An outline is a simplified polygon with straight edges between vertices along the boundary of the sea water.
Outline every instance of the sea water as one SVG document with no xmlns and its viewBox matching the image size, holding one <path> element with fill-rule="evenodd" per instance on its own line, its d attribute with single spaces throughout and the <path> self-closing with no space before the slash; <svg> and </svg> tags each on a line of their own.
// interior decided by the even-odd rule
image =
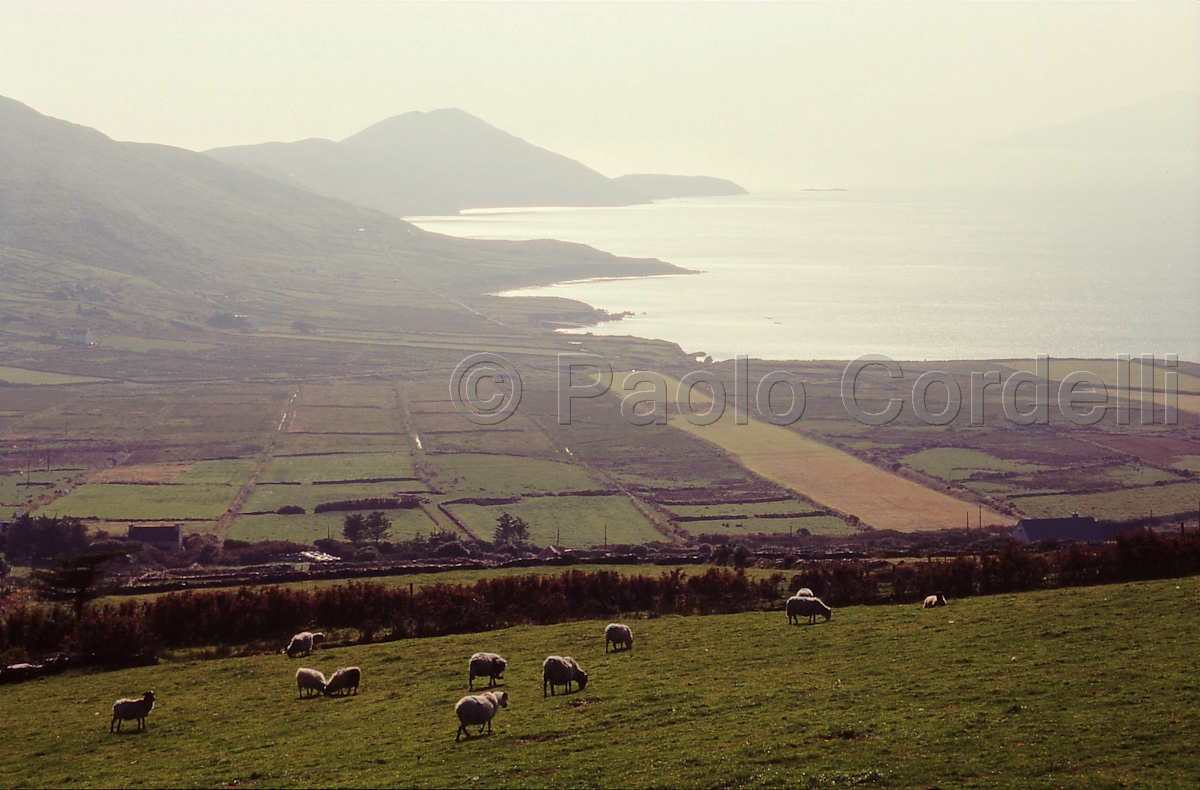
<svg viewBox="0 0 1200 790">
<path fill-rule="evenodd" d="M 1042 352 L 1053 357 L 1111 358 L 1118 354 L 1178 354 L 1181 360 L 1200 361 L 1200 204 L 1195 191 L 973 190 L 928 189 L 822 191 L 673 200 L 619 208 L 549 208 L 477 210 L 457 216 L 411 218 L 423 229 L 462 237 L 496 239 L 557 239 L 580 242 L 623 256 L 657 258 L 700 273 L 687 275 L 581 281 L 510 291 L 506 295 L 567 297 L 628 317 L 575 331 L 662 339 L 679 343 L 686 352 L 726 359 L 738 354 L 767 359 L 847 359 L 878 352 L 899 360 L 970 359 L 1029 359 Z"/>
</svg>

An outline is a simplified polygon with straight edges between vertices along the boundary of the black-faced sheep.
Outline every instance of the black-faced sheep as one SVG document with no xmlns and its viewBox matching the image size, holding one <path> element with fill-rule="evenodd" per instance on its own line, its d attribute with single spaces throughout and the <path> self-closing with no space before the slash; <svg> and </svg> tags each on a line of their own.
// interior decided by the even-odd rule
<svg viewBox="0 0 1200 790">
<path fill-rule="evenodd" d="M 332 696 L 336 693 L 340 696 L 346 696 L 352 689 L 355 696 L 361 679 L 361 669 L 357 667 L 338 668 L 330 678 L 324 690 L 325 696 Z"/>
<path fill-rule="evenodd" d="M 943 593 L 939 592 L 935 594 L 928 596 L 924 599 L 923 608 L 933 608 L 947 605 L 947 602 Z"/>
<path fill-rule="evenodd" d="M 786 609 L 790 624 L 802 617 L 807 616 L 810 624 L 815 623 L 818 615 L 822 615 L 827 622 L 831 618 L 831 608 L 827 606 L 818 598 L 802 596 L 793 596 L 786 602 Z"/>
<path fill-rule="evenodd" d="M 456 743 L 463 734 L 469 737 L 468 726 L 480 726 L 479 734 L 483 734 L 484 724 L 491 734 L 491 721 L 500 707 L 507 707 L 507 691 L 499 692 L 485 692 L 480 695 L 466 696 L 460 699 L 455 706 L 455 711 L 460 722 L 456 737 Z"/>
<path fill-rule="evenodd" d="M 469 663 L 469 688 L 473 691 L 473 681 L 475 677 L 487 677 L 489 680 L 488 687 L 494 686 L 498 680 L 502 679 L 503 672 L 507 669 L 507 660 L 495 653 L 483 652 L 477 652 L 471 656 Z"/>
<path fill-rule="evenodd" d="M 555 696 L 554 685 L 561 685 L 565 687 L 565 692 L 569 694 L 572 681 L 578 684 L 579 691 L 583 691 L 588 681 L 588 676 L 578 665 L 573 658 L 566 656 L 550 656 L 543 662 L 543 696 L 546 696 L 547 686 L 551 696 Z"/>
<path fill-rule="evenodd" d="M 320 632 L 313 633 L 313 632 L 304 631 L 296 634 L 292 637 L 288 645 L 284 651 L 289 658 L 302 654 L 307 656 L 311 653 L 315 645 L 325 639 L 325 634 Z"/>
<path fill-rule="evenodd" d="M 113 705 L 113 712 L 110 724 L 111 733 L 115 724 L 116 732 L 120 731 L 122 720 L 137 720 L 137 730 L 145 728 L 145 718 L 152 709 L 155 702 L 155 696 L 153 691 L 146 691 L 140 699 L 123 698 L 116 701 Z"/>
<path fill-rule="evenodd" d="M 632 649 L 633 645 L 633 636 L 630 627 L 624 624 L 612 623 L 606 626 L 605 633 L 605 646 L 607 654 L 610 642 L 615 650 L 620 644 L 626 649 Z"/>
</svg>

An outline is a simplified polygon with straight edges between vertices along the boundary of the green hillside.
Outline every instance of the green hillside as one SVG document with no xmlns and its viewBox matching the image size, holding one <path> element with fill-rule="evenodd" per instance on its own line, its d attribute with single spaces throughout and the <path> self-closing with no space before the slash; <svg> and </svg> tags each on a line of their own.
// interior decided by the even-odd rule
<svg viewBox="0 0 1200 790">
<path fill-rule="evenodd" d="M 1200 638 L 1193 621 L 1200 594 L 1200 578 L 1177 580 L 952 601 L 948 608 L 880 607 L 837 610 L 830 622 L 789 627 L 782 612 L 630 621 L 637 639 L 632 653 L 604 653 L 601 621 L 320 650 L 292 661 L 279 654 L 183 662 L 105 673 L 77 672 L 5 688 L 0 728 L 10 735 L 0 765 L 8 787 L 255 786 L 756 787 L 1193 788 L 1200 761 L 1192 747 L 1200 718 L 1200 688 L 1195 681 Z M 467 693 L 467 658 L 476 650 L 498 651 L 510 661 L 502 687 L 510 696 L 490 735 L 455 744 L 454 702 Z M 298 699 L 293 674 L 300 665 L 330 672 L 342 665 L 361 665 L 365 679 L 357 697 Z M 551 653 L 573 655 L 590 675 L 585 691 L 542 698 L 540 661 Z M 150 688 L 160 699 L 143 733 L 108 734 L 111 702 Z"/>
</svg>

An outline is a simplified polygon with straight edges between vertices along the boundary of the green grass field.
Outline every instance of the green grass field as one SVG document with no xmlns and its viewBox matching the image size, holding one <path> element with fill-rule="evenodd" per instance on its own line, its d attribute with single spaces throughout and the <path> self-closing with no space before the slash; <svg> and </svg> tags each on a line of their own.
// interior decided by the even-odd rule
<svg viewBox="0 0 1200 790">
<path fill-rule="evenodd" d="M 1200 501 L 1200 482 L 1193 481 L 1163 486 L 1149 486 L 1140 488 L 1087 494 L 1013 498 L 1020 508 L 1034 517 L 1061 517 L 1075 511 L 1082 515 L 1092 515 L 1102 518 L 1134 519 L 1148 516 L 1152 513 L 1162 515 L 1194 511 Z"/>
<path fill-rule="evenodd" d="M 314 507 L 320 503 L 371 498 L 391 498 L 398 492 L 411 492 L 418 493 L 425 490 L 424 486 L 415 480 L 398 482 L 327 485 L 257 485 L 243 508 L 243 512 L 274 511 L 284 505 L 294 505 L 303 507 L 311 513 Z"/>
<path fill-rule="evenodd" d="M 150 485 L 86 484 L 40 509 L 37 514 L 113 520 L 130 520 L 217 519 L 229 506 L 237 493 L 237 488 L 226 485 L 207 484 L 185 485 Z"/>
<path fill-rule="evenodd" d="M 905 456 L 900 460 L 911 467 L 945 480 L 960 480 L 968 478 L 976 471 L 1021 472 L 1037 471 L 1046 467 L 1013 460 L 1002 459 L 976 450 L 953 448 L 934 448 Z"/>
<path fill-rule="evenodd" d="M 841 609 L 828 624 L 789 626 L 783 612 L 630 621 L 637 638 L 633 652 L 604 653 L 601 620 L 333 649 L 292 661 L 280 655 L 171 663 L 106 673 L 78 671 L 6 688 L 0 724 L 10 736 L 0 758 L 6 787 L 252 786 L 257 787 L 706 787 L 1190 788 L 1200 772 L 1193 736 L 1200 726 L 1199 635 L 1192 616 L 1200 600 L 1200 578 L 952 601 L 948 608 L 926 611 L 916 606 Z M 493 734 L 456 743 L 453 704 L 467 692 L 466 659 L 476 650 L 494 650 L 510 660 L 502 686 L 510 701 L 493 722 Z M 361 666 L 364 680 L 357 697 L 299 699 L 292 675 L 299 665 L 330 671 L 345 664 Z M 551 653 L 573 655 L 590 675 L 586 690 L 543 699 L 539 663 Z M 112 700 L 153 688 L 159 700 L 144 732 L 108 733 Z"/>
<path fill-rule="evenodd" d="M 526 498 L 516 503 L 486 506 L 465 504 L 448 505 L 448 509 L 482 539 L 491 541 L 498 519 L 504 511 L 529 523 L 532 542 L 540 547 L 557 542 L 565 548 L 586 548 L 603 543 L 606 529 L 608 544 L 637 544 L 666 539 L 624 496 L 592 496 L 588 497 L 548 497 Z"/>
<path fill-rule="evenodd" d="M 273 514 L 263 515 L 243 515 L 234 520 L 228 534 L 229 538 L 249 541 L 282 540 L 311 544 L 314 540 L 331 537 L 341 540 L 343 521 L 347 513 L 329 512 L 331 513 L 294 515 L 286 516 Z M 390 510 L 385 513 L 394 523 L 386 539 L 393 542 L 411 539 L 418 533 L 427 536 L 438 528 L 422 510 Z"/>
<path fill-rule="evenodd" d="M 395 477 L 413 477 L 412 456 L 394 452 L 376 453 L 335 454 L 329 455 L 278 457 L 273 458 L 261 477 L 261 481 L 296 482 L 369 479 Z"/>
<path fill-rule="evenodd" d="M 546 460 L 511 456 L 474 454 L 457 454 L 431 457 L 426 461 L 433 483 L 446 492 L 462 496 L 503 496 L 516 494 L 596 489 L 603 487 L 578 466 Z"/>
<path fill-rule="evenodd" d="M 681 522 L 678 527 L 686 530 L 694 536 L 704 534 L 738 536 L 758 534 L 786 535 L 799 533 L 802 528 L 815 535 L 847 535 L 856 534 L 858 530 L 837 517 L 829 516 L 812 517 L 785 519 L 745 518 L 724 520 Z"/>
</svg>

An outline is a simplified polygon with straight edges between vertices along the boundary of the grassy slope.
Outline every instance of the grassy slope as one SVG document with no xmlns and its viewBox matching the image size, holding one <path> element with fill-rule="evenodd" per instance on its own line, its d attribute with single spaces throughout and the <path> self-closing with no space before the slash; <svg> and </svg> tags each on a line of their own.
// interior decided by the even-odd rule
<svg viewBox="0 0 1200 790">
<path fill-rule="evenodd" d="M 604 654 L 601 621 L 319 651 L 295 662 L 278 655 L 167 665 L 99 674 L 78 673 L 7 688 L 0 718 L 9 737 L 0 764 L 7 786 L 499 786 L 845 786 L 1082 788 L 1194 786 L 1200 760 L 1191 744 L 1200 721 L 1195 605 L 1200 602 L 1200 578 L 954 601 L 947 609 L 923 611 L 914 606 L 840 609 L 829 623 L 788 627 L 782 612 L 633 621 L 637 642 L 632 654 Z M 455 744 L 453 703 L 466 692 L 466 659 L 478 649 L 495 650 L 511 660 L 504 684 L 511 704 L 497 716 L 494 735 Z M 300 664 L 328 671 L 347 663 L 362 666 L 365 682 L 357 698 L 298 700 L 292 675 Z M 574 655 L 592 678 L 585 692 L 542 699 L 539 663 L 548 652 Z M 108 734 L 111 701 L 153 687 L 161 700 L 143 734 Z"/>
</svg>

